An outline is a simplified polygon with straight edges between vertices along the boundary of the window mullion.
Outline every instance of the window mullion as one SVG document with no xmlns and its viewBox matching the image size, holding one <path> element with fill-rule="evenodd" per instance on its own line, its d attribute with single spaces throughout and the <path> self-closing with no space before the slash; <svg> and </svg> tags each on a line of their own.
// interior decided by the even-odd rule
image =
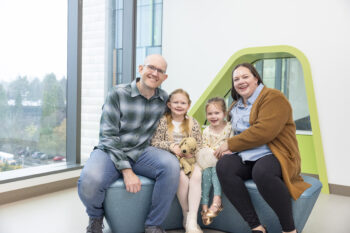
<svg viewBox="0 0 350 233">
<path fill-rule="evenodd" d="M 81 163 L 80 154 L 80 140 L 81 118 L 80 120 L 81 112 L 81 75 L 82 53 L 82 0 L 70 0 L 68 3 L 68 34 L 67 57 L 67 118 L 66 133 L 67 131 L 66 140 L 66 149 L 67 163 Z"/>
</svg>

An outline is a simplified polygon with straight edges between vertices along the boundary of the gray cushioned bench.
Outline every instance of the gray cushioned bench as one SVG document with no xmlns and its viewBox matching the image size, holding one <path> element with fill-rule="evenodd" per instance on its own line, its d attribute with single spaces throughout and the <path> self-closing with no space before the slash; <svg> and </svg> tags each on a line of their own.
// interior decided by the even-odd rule
<svg viewBox="0 0 350 233">
<path fill-rule="evenodd" d="M 122 178 L 113 183 L 107 191 L 104 204 L 106 221 L 113 233 L 139 233 L 144 231 L 144 224 L 151 202 L 151 198 L 153 190 L 154 181 L 145 177 L 139 176 L 141 180 L 142 186 L 141 191 L 135 194 L 130 193 L 125 190 L 125 186 Z M 308 218 L 321 190 L 322 186 L 321 182 L 317 179 L 309 176 L 303 176 L 304 180 L 312 185 L 310 188 L 305 191 L 297 201 L 292 200 L 293 215 L 298 232 L 302 232 Z M 200 214 L 198 216 L 198 221 L 202 228 L 209 228 L 232 233 L 249 233 L 251 232 L 247 224 L 242 218 L 224 195 L 222 198 L 224 210 L 216 217 L 211 225 L 205 226 L 201 223 Z M 269 233 L 281 233 L 281 228 L 277 217 L 274 212 L 263 199 L 259 193 L 255 184 L 251 179 L 245 182 L 252 200 L 253 204 L 262 223 L 267 226 Z M 166 229 L 178 229 L 182 228 L 182 211 L 176 197 L 172 203 L 171 210 L 162 226 Z"/>
</svg>

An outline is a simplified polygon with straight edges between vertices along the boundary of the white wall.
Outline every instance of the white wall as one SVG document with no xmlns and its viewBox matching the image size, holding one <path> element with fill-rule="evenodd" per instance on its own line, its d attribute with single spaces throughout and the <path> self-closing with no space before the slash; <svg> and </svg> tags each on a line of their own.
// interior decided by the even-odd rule
<svg viewBox="0 0 350 233">
<path fill-rule="evenodd" d="M 106 31 L 107 24 L 106 19 L 107 1 L 95 0 L 84 0 L 83 13 L 83 32 L 82 65 L 82 85 L 81 130 L 81 152 L 82 162 L 85 162 L 88 158 L 94 147 L 98 144 L 99 126 L 101 114 L 105 96 L 105 79 L 107 66 L 106 59 L 107 42 Z"/>
<path fill-rule="evenodd" d="M 237 51 L 247 47 L 278 45 L 289 45 L 295 47 L 303 52 L 309 60 L 312 72 L 328 176 L 329 183 L 350 186 L 350 163 L 349 140 L 350 126 L 348 122 L 350 114 L 350 96 L 349 92 L 350 78 L 350 25 L 350 1 L 344 0 L 299 0 L 293 1 L 277 0 L 163 0 L 163 53 L 169 64 L 168 71 L 169 77 L 163 86 L 169 92 L 178 87 L 184 88 L 190 92 L 193 102 L 197 100 L 229 58 Z"/>
</svg>

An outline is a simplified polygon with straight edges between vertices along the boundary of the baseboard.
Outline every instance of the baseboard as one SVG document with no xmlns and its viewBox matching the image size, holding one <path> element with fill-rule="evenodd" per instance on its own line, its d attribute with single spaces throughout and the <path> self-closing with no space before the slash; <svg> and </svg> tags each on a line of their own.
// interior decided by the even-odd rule
<svg viewBox="0 0 350 233">
<path fill-rule="evenodd" d="M 341 195 L 344 196 L 350 196 L 350 186 L 339 185 L 335 184 L 329 184 L 329 189 L 331 194 Z"/>
<path fill-rule="evenodd" d="M 350 186 L 346 186 L 342 185 L 334 184 L 329 183 L 329 188 L 330 194 L 340 195 L 345 196 L 350 196 Z M 305 175 L 313 177 L 317 179 L 319 179 L 319 176 L 316 174 L 301 173 L 303 174 L 301 175 Z"/>
<path fill-rule="evenodd" d="M 65 179 L 49 183 L 42 184 L 34 186 L 19 189 L 6 192 L 0 193 L 0 205 L 1 205 L 21 200 L 38 196 L 62 190 L 75 187 L 77 186 L 77 181 L 79 177 L 75 177 L 73 178 Z"/>
</svg>

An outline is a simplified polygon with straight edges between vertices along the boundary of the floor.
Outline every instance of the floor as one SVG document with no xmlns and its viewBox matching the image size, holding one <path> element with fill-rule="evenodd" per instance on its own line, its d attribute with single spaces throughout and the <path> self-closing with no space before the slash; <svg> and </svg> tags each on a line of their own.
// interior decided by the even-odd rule
<svg viewBox="0 0 350 233">
<path fill-rule="evenodd" d="M 82 233 L 87 225 L 88 219 L 85 213 L 84 208 L 80 201 L 75 188 L 71 188 L 66 190 L 4 205 L 0 205 L 0 233 L 19 233 L 23 232 L 30 233 Z M 302 233 L 349 233 L 350 231 L 347 225 L 350 220 L 350 197 L 335 195 L 331 195 L 321 194 Z M 220 233 L 219 231 L 205 230 L 204 233 Z M 167 233 L 183 233 L 183 230 L 169 231 Z M 108 229 L 104 233 L 111 233 Z"/>
</svg>

